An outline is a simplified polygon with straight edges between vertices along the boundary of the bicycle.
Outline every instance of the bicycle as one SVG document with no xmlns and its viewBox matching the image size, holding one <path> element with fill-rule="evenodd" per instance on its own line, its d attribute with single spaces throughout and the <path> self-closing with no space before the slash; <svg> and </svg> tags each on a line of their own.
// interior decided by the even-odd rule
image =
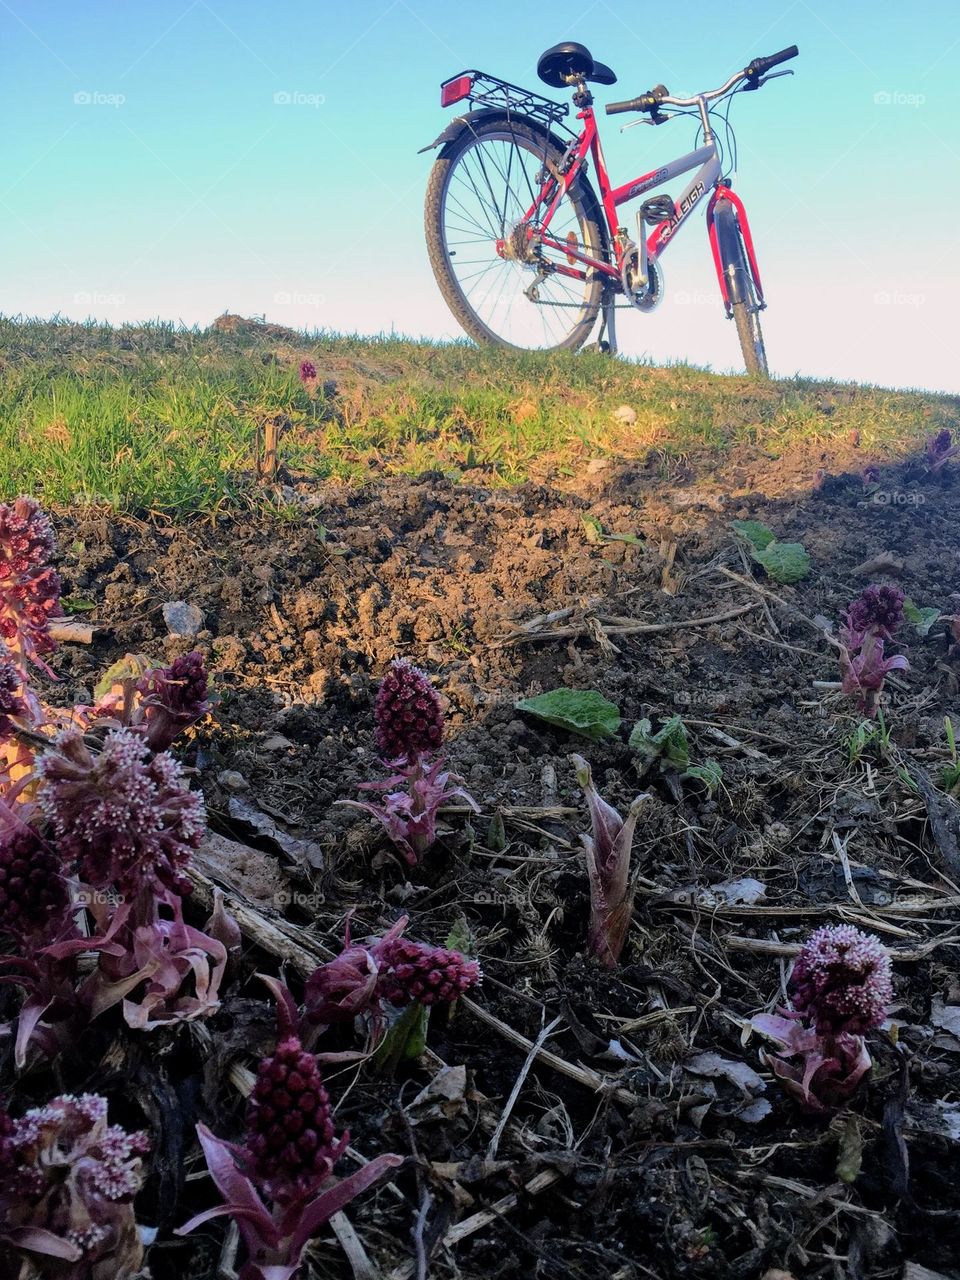
<svg viewBox="0 0 960 1280">
<path fill-rule="evenodd" d="M 471 338 L 510 349 L 575 350 L 584 345 L 602 311 L 597 349 L 616 352 L 615 309 L 619 298 L 641 312 L 651 312 L 664 298 L 661 256 L 696 209 L 705 206 L 709 240 L 727 319 L 734 319 L 747 372 L 766 376 L 768 369 L 759 316 L 766 304 L 749 222 L 742 200 L 735 194 L 715 127 L 721 102 L 728 102 L 723 120 L 730 171 L 735 167 L 736 143 L 729 117 L 733 96 L 791 72 L 772 69 L 798 55 L 797 46 L 754 60 L 717 89 L 682 98 L 660 85 L 630 100 L 606 104 L 606 114 L 644 113 L 648 118 L 633 123 L 658 126 L 682 115 L 700 119 L 694 151 L 622 185 L 612 186 L 605 162 L 589 84 L 613 85 L 617 77 L 581 44 L 566 41 L 546 51 L 537 63 L 540 80 L 554 88 L 572 88 L 579 130 L 564 124 L 570 107 L 477 70 L 464 71 L 441 84 L 442 107 L 468 100 L 470 109 L 457 117 L 424 152 L 440 148 L 429 179 L 424 212 L 429 259 L 441 291 L 455 318 Z M 692 169 L 698 170 L 678 199 L 648 193 Z M 635 241 L 619 218 L 618 207 L 641 196 Z M 599 184 L 599 199 L 587 176 L 589 155 Z"/>
</svg>

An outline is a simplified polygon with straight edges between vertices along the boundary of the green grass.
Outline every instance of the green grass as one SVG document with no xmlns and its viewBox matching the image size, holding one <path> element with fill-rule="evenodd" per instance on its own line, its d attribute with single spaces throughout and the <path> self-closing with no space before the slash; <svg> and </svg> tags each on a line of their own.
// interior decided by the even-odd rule
<svg viewBox="0 0 960 1280">
<path fill-rule="evenodd" d="M 510 485 L 530 479 L 563 483 L 594 457 L 645 458 L 655 449 L 668 467 L 671 458 L 713 455 L 719 467 L 733 449 L 744 448 L 775 456 L 803 447 L 836 445 L 857 433 L 862 456 L 893 458 L 912 451 L 934 430 L 956 424 L 960 399 L 926 393 L 797 380 L 767 382 L 714 374 L 684 364 L 663 368 L 591 354 L 542 356 L 476 349 L 466 343 L 439 345 L 394 338 L 300 335 L 271 326 L 242 322 L 234 331 L 186 330 L 159 323 L 123 328 L 0 318 L 0 497 L 30 490 L 48 504 L 96 504 L 185 515 L 263 501 L 251 477 L 259 425 L 272 418 L 285 420 L 282 459 L 296 474 L 358 482 L 375 476 L 436 470 L 485 485 Z M 299 361 L 308 355 L 337 387 L 336 394 L 311 400 L 297 378 Z M 636 410 L 637 423 L 623 427 L 612 415 L 624 403 Z"/>
</svg>

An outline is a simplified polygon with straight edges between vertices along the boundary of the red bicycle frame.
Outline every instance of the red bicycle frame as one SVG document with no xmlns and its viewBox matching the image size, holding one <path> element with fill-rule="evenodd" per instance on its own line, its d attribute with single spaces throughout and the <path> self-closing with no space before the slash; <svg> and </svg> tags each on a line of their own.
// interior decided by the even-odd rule
<svg viewBox="0 0 960 1280">
<path fill-rule="evenodd" d="M 564 173 L 546 179 L 536 199 L 523 216 L 528 239 L 536 238 L 540 245 L 566 256 L 566 264 L 551 262 L 551 271 L 576 279 L 586 280 L 586 267 L 604 274 L 616 289 L 622 289 L 625 256 L 634 248 L 617 213 L 620 206 L 694 168 L 699 169 L 675 205 L 673 213 L 656 224 L 641 246 L 643 222 L 641 215 L 637 240 L 642 261 L 656 261 L 708 191 L 707 226 L 714 263 L 725 307 L 729 313 L 731 302 L 722 263 L 714 212 L 719 200 L 729 200 L 736 212 L 760 304 L 764 300 L 753 240 L 743 202 L 721 178 L 721 161 L 712 133 L 707 131 L 703 145 L 695 151 L 618 187 L 611 185 L 592 105 L 585 105 L 576 117 L 583 122 L 582 131 L 567 153 Z M 565 194 L 577 179 L 588 155 L 592 157 L 598 180 L 601 201 L 615 260 L 610 261 L 592 256 L 571 240 L 559 241 L 549 234 L 550 223 Z M 537 211 L 545 206 L 545 212 L 538 220 Z"/>
</svg>

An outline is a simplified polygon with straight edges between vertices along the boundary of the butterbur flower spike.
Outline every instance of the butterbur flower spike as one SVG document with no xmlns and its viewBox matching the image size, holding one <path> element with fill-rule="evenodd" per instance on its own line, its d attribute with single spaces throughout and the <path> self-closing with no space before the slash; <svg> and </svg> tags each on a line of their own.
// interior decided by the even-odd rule
<svg viewBox="0 0 960 1280">
<path fill-rule="evenodd" d="M 318 372 L 315 364 L 310 359 L 305 359 L 301 361 L 299 368 L 299 378 L 304 385 L 310 390 L 316 384 L 318 377 Z"/>
<path fill-rule="evenodd" d="M 400 938 L 378 945 L 377 952 L 380 963 L 378 992 L 394 1006 L 402 1007 L 414 1002 L 427 1006 L 452 1003 L 483 979 L 477 960 L 465 958 L 461 953 Z"/>
<path fill-rule="evenodd" d="M 614 968 L 619 961 L 632 917 L 635 886 L 630 873 L 632 845 L 640 810 L 649 796 L 645 792 L 635 798 L 625 819 L 600 796 L 593 782 L 590 765 L 580 755 L 571 755 L 578 781 L 586 796 L 591 820 L 591 834 L 580 836 L 587 862 L 591 905 L 588 943 L 590 951 L 605 967 Z"/>
<path fill-rule="evenodd" d="M 444 720 L 439 695 L 425 673 L 404 659 L 393 662 L 383 678 L 375 700 L 374 714 L 376 747 L 384 760 L 414 762 L 421 754 L 438 751 L 443 741 Z"/>
<path fill-rule="evenodd" d="M 884 646 L 903 621 L 904 595 L 898 588 L 885 585 L 867 587 L 859 598 L 850 604 L 840 631 L 841 644 L 839 657 L 844 694 L 855 701 L 859 710 L 870 716 L 876 715 L 886 676 L 893 670 L 909 670 L 909 663 L 904 655 L 884 656 Z"/>
<path fill-rule="evenodd" d="M 293 1013 L 282 1004 L 278 1010 L 279 1038 L 275 1052 L 261 1062 L 248 1111 L 247 1141 L 239 1147 L 216 1137 L 204 1124 L 196 1127 L 210 1174 L 225 1203 L 196 1216 L 176 1232 L 184 1235 L 218 1216 L 236 1221 L 249 1258 L 240 1272 L 241 1280 L 294 1280 L 306 1244 L 332 1216 L 403 1161 L 397 1154 L 380 1155 L 343 1180 L 331 1180 L 333 1167 L 347 1145 L 347 1135 L 335 1137 L 330 1100 L 313 1055 L 305 1052 L 298 1037 L 289 1030 Z"/>
<path fill-rule="evenodd" d="M 120 729 L 108 732 L 99 755 L 93 754 L 77 731 L 62 733 L 36 765 L 41 780 L 40 805 L 56 832 L 59 848 L 66 862 L 76 863 L 80 880 L 95 889 L 114 887 L 128 899 L 148 885 L 183 896 L 191 890 L 185 868 L 206 827 L 202 796 L 189 790 L 180 765 L 167 752 L 151 757 L 144 741 L 132 731 Z"/>
<path fill-rule="evenodd" d="M 803 946 L 792 970 L 789 986 L 794 1009 L 754 1016 L 749 1026 L 780 1045 L 775 1052 L 760 1051 L 762 1060 L 808 1111 L 827 1112 L 852 1094 L 872 1064 L 863 1033 L 879 1027 L 886 1020 L 892 995 L 890 955 L 879 940 L 848 925 L 825 926 L 814 933 Z"/>
<path fill-rule="evenodd" d="M 201 654 L 195 651 L 174 660 L 170 667 L 148 670 L 137 684 L 145 730 L 145 741 L 152 752 L 165 751 L 183 731 L 203 718 L 209 710 L 207 675 Z"/>
<path fill-rule="evenodd" d="M 50 621 L 59 609 L 60 579 L 48 563 L 54 551 L 54 539 L 49 519 L 32 498 L 20 497 L 12 504 L 0 504 L 0 636 L 18 664 L 30 660 L 49 671 L 41 656 L 56 647 L 49 634 Z"/>
<path fill-rule="evenodd" d="M 926 445 L 927 462 L 930 470 L 939 470 L 952 457 L 960 453 L 960 445 L 953 444 L 951 430 L 944 428 L 927 440 Z"/>
<path fill-rule="evenodd" d="M 23 1263 L 22 1276 L 55 1275 L 61 1280 L 132 1280 L 142 1266 L 143 1248 L 131 1201 L 144 1183 L 140 1159 L 150 1148 L 146 1133 L 131 1133 L 107 1122 L 107 1100 L 97 1095 L 63 1095 L 5 1125 L 6 1177 L 0 1176 L 0 1243 L 13 1250 Z"/>
<path fill-rule="evenodd" d="M 9 934 L 23 944 L 28 940 L 35 945 L 61 932 L 67 921 L 69 895 L 61 859 L 51 845 L 31 826 L 21 825 L 0 833 L 0 933 Z"/>
</svg>

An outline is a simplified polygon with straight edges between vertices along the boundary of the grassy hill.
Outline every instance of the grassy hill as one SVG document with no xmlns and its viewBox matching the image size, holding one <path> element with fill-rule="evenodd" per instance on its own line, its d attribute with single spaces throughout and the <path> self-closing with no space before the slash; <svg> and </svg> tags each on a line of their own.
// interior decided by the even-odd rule
<svg viewBox="0 0 960 1280">
<path fill-rule="evenodd" d="M 957 422 L 960 398 L 805 380 L 759 382 L 681 365 L 663 368 L 593 354 L 539 356 L 388 338 L 308 337 L 278 326 L 227 316 L 202 332 L 160 324 L 125 327 L 0 319 L 0 491 L 4 497 L 28 489 L 49 504 L 95 505 L 186 514 L 264 500 L 252 479 L 258 435 L 268 421 L 281 425 L 281 459 L 295 478 L 358 482 L 385 475 L 436 470 L 493 488 L 532 480 L 570 487 L 592 459 L 645 459 L 665 468 L 691 464 L 722 479 L 749 457 L 776 464 L 789 458 L 791 473 L 853 467 L 907 455 L 934 431 Z M 297 370 L 305 357 L 317 365 L 318 385 L 313 397 L 302 387 Z M 777 464 L 760 483 L 776 484 Z"/>
</svg>

